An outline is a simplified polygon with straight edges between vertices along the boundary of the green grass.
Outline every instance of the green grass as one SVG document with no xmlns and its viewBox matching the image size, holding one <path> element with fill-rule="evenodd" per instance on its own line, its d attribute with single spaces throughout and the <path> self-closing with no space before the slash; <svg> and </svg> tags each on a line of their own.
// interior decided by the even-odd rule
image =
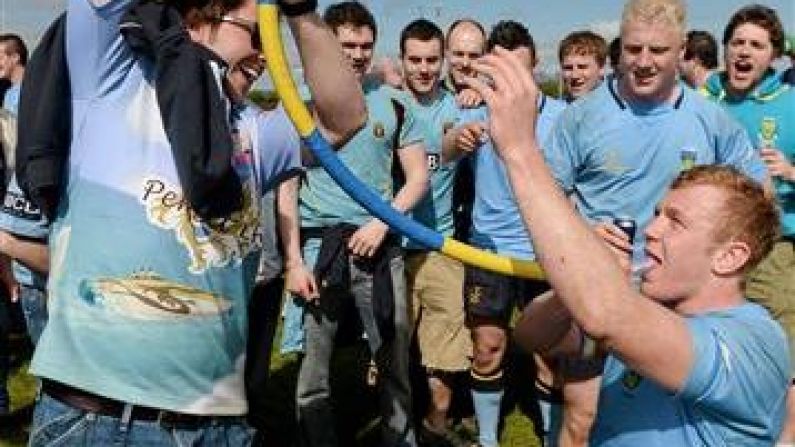
<svg viewBox="0 0 795 447">
<path fill-rule="evenodd" d="M 337 411 L 335 423 L 340 434 L 340 446 L 377 446 L 377 393 L 365 385 L 365 370 L 366 352 L 359 345 L 338 349 L 332 367 L 332 388 L 335 392 L 333 399 Z M 271 375 L 267 388 L 267 405 L 266 414 L 271 415 L 263 429 L 269 446 L 286 447 L 292 444 L 295 432 L 294 409 L 294 392 L 299 360 L 296 355 L 280 355 L 276 348 L 272 352 Z M 35 396 L 36 380 L 26 373 L 28 364 L 26 363 L 13 370 L 9 385 L 12 401 L 12 411 L 17 411 L 17 419 L 0 428 L 0 447 L 20 447 L 25 445 L 27 437 L 27 420 Z M 501 441 L 502 447 L 535 447 L 541 445 L 534 433 L 532 423 L 519 409 L 513 409 L 507 415 Z M 516 383 L 521 387 L 532 381 L 519 378 Z M 516 398 L 510 394 L 505 400 L 512 401 Z M 469 414 L 464 405 L 463 416 Z"/>
<path fill-rule="evenodd" d="M 26 445 L 28 435 L 27 428 L 31 415 L 37 387 L 35 378 L 26 373 L 29 365 L 28 359 L 30 354 L 26 341 L 18 337 L 12 337 L 9 344 L 13 352 L 20 352 L 20 358 L 15 360 L 7 385 L 10 396 L 10 415 L 0 418 L 0 447 L 21 446 Z"/>
</svg>

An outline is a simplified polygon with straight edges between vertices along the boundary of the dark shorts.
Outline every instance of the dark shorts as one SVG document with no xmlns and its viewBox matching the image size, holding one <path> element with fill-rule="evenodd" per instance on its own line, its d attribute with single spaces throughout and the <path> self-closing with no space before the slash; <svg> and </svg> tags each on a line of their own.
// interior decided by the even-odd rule
<svg viewBox="0 0 795 447">
<path fill-rule="evenodd" d="M 465 271 L 465 275 L 463 293 L 468 322 L 475 320 L 493 322 L 507 328 L 510 324 L 514 307 L 523 308 L 534 298 L 549 289 L 548 282 L 541 280 L 524 279 L 517 277 L 508 276 L 467 265 Z"/>
</svg>

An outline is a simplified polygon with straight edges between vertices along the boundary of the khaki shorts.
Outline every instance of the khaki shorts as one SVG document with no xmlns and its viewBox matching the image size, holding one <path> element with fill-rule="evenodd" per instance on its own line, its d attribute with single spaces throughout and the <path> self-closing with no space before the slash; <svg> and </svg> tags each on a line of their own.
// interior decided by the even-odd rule
<svg viewBox="0 0 795 447">
<path fill-rule="evenodd" d="M 747 275 L 745 293 L 749 300 L 766 308 L 774 319 L 780 323 L 786 332 L 790 348 L 790 354 L 792 363 L 791 376 L 795 378 L 795 242 L 791 239 L 784 239 L 777 242 L 767 257 L 763 259 L 757 267 Z"/>
<path fill-rule="evenodd" d="M 410 299 L 411 319 L 415 325 L 422 365 L 426 368 L 448 372 L 466 371 L 470 368 L 472 352 L 472 343 L 470 333 L 465 324 L 465 315 L 462 295 L 464 268 L 461 263 L 436 252 L 409 252 L 406 257 L 407 285 Z"/>
</svg>

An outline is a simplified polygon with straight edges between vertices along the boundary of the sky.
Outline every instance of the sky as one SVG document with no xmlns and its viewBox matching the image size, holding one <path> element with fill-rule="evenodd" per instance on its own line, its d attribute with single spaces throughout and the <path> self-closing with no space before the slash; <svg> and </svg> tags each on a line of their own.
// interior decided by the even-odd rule
<svg viewBox="0 0 795 447">
<path fill-rule="evenodd" d="M 556 50 L 558 41 L 571 31 L 589 28 L 609 40 L 618 33 L 618 21 L 624 1 L 620 0 L 361 0 L 373 12 L 379 27 L 379 38 L 376 49 L 377 54 L 395 56 L 397 52 L 398 37 L 403 26 L 415 18 L 423 17 L 433 20 L 444 29 L 454 20 L 464 17 L 471 17 L 480 21 L 488 28 L 499 20 L 508 19 L 520 21 L 528 27 L 536 42 L 541 60 L 541 69 L 547 73 L 557 69 Z M 0 32 L 15 32 L 21 35 L 29 45 L 34 44 L 51 20 L 64 9 L 67 0 L 0 0 Z M 710 31 L 719 41 L 724 26 L 733 12 L 754 0 L 688 0 L 688 25 L 690 29 L 700 29 Z M 755 0 L 760 3 L 776 9 L 788 33 L 795 34 L 795 0 Z M 333 2 L 329 0 L 319 0 L 322 9 Z"/>
</svg>

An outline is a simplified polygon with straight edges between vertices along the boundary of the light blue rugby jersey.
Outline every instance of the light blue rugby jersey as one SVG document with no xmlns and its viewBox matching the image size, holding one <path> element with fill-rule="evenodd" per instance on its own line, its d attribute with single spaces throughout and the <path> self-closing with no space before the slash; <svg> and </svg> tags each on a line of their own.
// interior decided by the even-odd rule
<svg viewBox="0 0 795 447">
<path fill-rule="evenodd" d="M 66 46 L 72 93 L 73 126 L 66 191 L 50 237 L 49 319 L 32 361 L 32 373 L 122 401 L 193 414 L 238 415 L 246 412 L 243 371 L 247 329 L 247 304 L 257 267 L 260 240 L 259 205 L 264 186 L 299 163 L 298 138 L 287 120 L 273 120 L 260 130 L 262 145 L 251 147 L 253 140 L 237 134 L 232 162 L 243 184 L 244 209 L 211 225 L 193 215 L 183 197 L 170 147 L 163 128 L 152 82 L 153 66 L 135 58 L 119 34 L 118 22 L 130 1 L 115 0 L 95 9 L 87 0 L 70 0 L 68 4 Z"/>
<path fill-rule="evenodd" d="M 795 90 L 788 84 L 783 83 L 778 73 L 770 69 L 752 92 L 739 100 L 731 97 L 726 90 L 725 72 L 716 73 L 708 79 L 703 91 L 709 98 L 717 102 L 746 129 L 749 137 L 758 149 L 765 147 L 775 148 L 782 152 L 791 164 L 795 163 Z M 784 236 L 795 237 L 795 182 L 775 177 L 773 182 L 782 211 L 781 216 L 782 232 Z"/>
<path fill-rule="evenodd" d="M 398 122 L 393 100 L 399 96 L 392 88 L 373 80 L 368 80 L 362 85 L 368 111 L 368 120 L 365 126 L 337 152 L 338 157 L 352 171 L 353 175 L 375 191 L 383 200 L 390 201 L 394 196 L 392 170 L 392 163 L 399 163 L 392 147 L 397 143 L 398 151 L 411 144 L 423 141 L 424 133 L 421 123 L 417 122 L 411 103 L 401 101 L 404 107 L 404 123 L 396 136 Z M 345 193 L 321 166 L 308 168 L 299 192 L 299 210 L 302 227 L 311 228 L 331 226 L 341 223 L 363 225 L 372 219 L 369 213 Z"/>
<path fill-rule="evenodd" d="M 593 92 L 570 105 L 562 115 L 544 149 L 546 160 L 557 181 L 567 193 L 572 195 L 581 214 L 591 222 L 610 221 L 619 216 L 634 218 L 639 232 L 635 238 L 635 260 L 641 259 L 645 240 L 643 229 L 650 223 L 656 206 L 667 191 L 672 181 L 682 170 L 694 165 L 711 164 L 731 165 L 761 182 L 766 178 L 766 169 L 744 131 L 728 114 L 696 92 L 680 86 L 680 95 L 673 104 L 652 105 L 646 104 L 630 105 L 618 96 L 615 78 L 610 77 Z"/>
<path fill-rule="evenodd" d="M 422 103 L 411 97 L 409 93 L 401 92 L 405 97 L 404 101 L 413 104 L 417 121 L 424 127 L 426 134 L 424 140 L 427 159 L 427 165 L 430 177 L 430 187 L 428 192 L 413 209 L 411 215 L 415 220 L 447 237 L 452 235 L 454 230 L 453 211 L 453 192 L 457 161 L 448 163 L 442 163 L 442 140 L 445 132 L 454 126 L 458 116 L 461 112 L 456 102 L 454 95 L 445 89 L 439 88 L 439 95 L 428 103 Z M 406 248 L 422 250 L 422 246 L 406 239 L 405 244 Z"/>
<path fill-rule="evenodd" d="M 17 184 L 16 175 L 13 175 L 7 188 L 0 216 L 0 230 L 35 241 L 46 244 L 49 231 L 49 226 L 40 209 L 24 195 Z M 18 261 L 13 261 L 13 274 L 16 281 L 22 285 L 42 290 L 46 287 L 47 276 L 29 268 Z"/>
<path fill-rule="evenodd" d="M 596 420 L 591 435 L 590 445 L 610 447 L 645 447 L 702 446 L 706 447 L 773 446 L 782 427 L 786 409 L 785 397 L 789 382 L 789 354 L 786 337 L 780 326 L 772 320 L 766 310 L 755 304 L 747 303 L 736 307 L 687 318 L 694 350 L 693 364 L 682 390 L 677 393 L 671 392 L 629 370 L 615 355 L 608 358 L 603 375 Z"/>
<path fill-rule="evenodd" d="M 492 145 L 491 140 L 486 140 L 469 158 L 472 162 L 475 181 L 475 194 L 472 219 L 471 243 L 478 247 L 492 250 L 499 254 L 530 260 L 535 259 L 534 249 L 520 213 L 508 179 L 506 169 Z M 540 95 L 538 101 L 539 113 L 536 125 L 536 135 L 539 142 L 546 141 L 557 119 L 566 107 L 565 102 Z M 488 109 L 484 107 L 463 111 L 458 124 L 481 121 L 488 122 Z"/>
</svg>

